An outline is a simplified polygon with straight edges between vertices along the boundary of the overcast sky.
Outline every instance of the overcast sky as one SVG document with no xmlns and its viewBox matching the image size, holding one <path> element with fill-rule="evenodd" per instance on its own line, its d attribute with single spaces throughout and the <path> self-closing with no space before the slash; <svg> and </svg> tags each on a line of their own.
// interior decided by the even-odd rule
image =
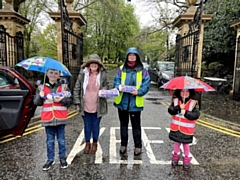
<svg viewBox="0 0 240 180">
<path fill-rule="evenodd" d="M 158 19 L 160 16 L 160 14 L 152 6 L 151 8 L 144 3 L 143 0 L 131 0 L 131 4 L 134 6 L 136 15 L 140 19 L 140 23 L 141 27 L 150 26 L 148 25 L 153 25 L 157 22 L 154 22 L 154 19 Z M 168 9 L 175 9 L 176 7 L 172 6 L 174 5 L 168 4 L 167 7 L 165 3 L 162 3 L 162 6 L 166 8 L 165 10 Z M 175 41 L 176 32 L 174 30 L 170 35 L 170 41 Z M 178 30 L 176 29 L 175 29 L 176 31 Z"/>
<path fill-rule="evenodd" d="M 139 0 L 131 0 L 131 4 L 135 7 L 135 12 L 137 16 L 138 16 L 140 20 L 141 26 L 142 27 L 146 26 L 154 20 L 155 19 L 151 16 L 154 16 L 154 9 L 149 10 L 149 7 L 146 6 L 143 1 Z M 156 12 L 155 10 L 155 14 L 156 16 Z"/>
<path fill-rule="evenodd" d="M 131 4 L 133 5 L 135 9 L 135 13 L 140 20 L 141 26 L 142 27 L 150 25 L 153 25 L 154 21 L 158 20 L 159 19 L 161 15 L 159 14 L 159 10 L 153 6 L 149 6 L 149 3 L 146 3 L 146 1 L 140 0 L 131 0 Z M 176 8 L 175 6 L 169 3 L 167 4 L 163 2 L 161 4 L 162 8 L 164 8 L 164 12 L 162 12 L 163 14 L 165 13 L 169 15 L 170 15 L 168 10 L 172 10 Z"/>
</svg>

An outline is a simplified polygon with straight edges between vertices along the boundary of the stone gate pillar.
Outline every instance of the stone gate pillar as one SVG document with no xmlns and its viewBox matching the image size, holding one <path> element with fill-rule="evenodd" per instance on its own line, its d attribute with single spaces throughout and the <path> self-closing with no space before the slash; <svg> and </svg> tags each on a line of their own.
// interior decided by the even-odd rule
<svg viewBox="0 0 240 180">
<path fill-rule="evenodd" d="M 195 12 L 196 14 L 197 9 L 194 5 L 196 4 L 197 0 L 186 0 L 189 6 L 189 7 L 185 13 L 180 15 L 172 22 L 173 26 L 178 28 L 178 34 L 180 34 L 182 38 L 183 37 L 188 34 L 189 29 L 189 25 L 192 21 L 193 23 Z M 197 78 L 199 78 L 201 77 L 201 73 L 202 55 L 203 41 L 204 27 L 205 23 L 206 23 L 211 20 L 212 16 L 211 14 L 202 14 L 202 21 L 199 38 L 198 49 L 196 68 L 197 68 Z"/>
<path fill-rule="evenodd" d="M 13 0 L 5 0 L 6 2 L 6 3 L 3 9 L 0 9 L 0 25 L 2 25 L 6 28 L 6 32 L 10 34 L 11 36 L 15 36 L 18 31 L 19 33 L 19 31 L 23 33 L 24 27 L 24 25 L 28 24 L 30 21 L 18 13 L 14 11 L 13 6 L 11 5 Z"/>
<path fill-rule="evenodd" d="M 3 9 L 0 9 L 0 25 L 5 26 L 1 30 L 5 32 L 1 32 L 1 36 L 4 35 L 1 40 L 0 43 L 1 63 L 10 67 L 14 67 L 15 63 L 20 60 L 21 60 L 25 57 L 24 56 L 23 41 L 20 50 L 18 48 L 19 46 L 18 41 L 14 40 L 14 38 L 17 34 L 22 33 L 19 35 L 23 35 L 24 27 L 24 25 L 28 24 L 30 21 L 18 13 L 14 11 L 12 4 L 12 0 L 5 0 L 6 2 Z M 8 36 L 11 35 L 12 37 Z M 5 38 L 6 40 L 3 39 Z"/>
<path fill-rule="evenodd" d="M 72 9 L 71 5 L 74 0 L 66 0 L 67 5 L 67 9 L 70 21 L 73 23 L 72 28 L 75 34 L 79 34 L 82 33 L 81 28 L 81 26 L 86 25 L 86 23 L 87 23 L 85 19 L 82 15 L 82 14 L 77 12 Z M 62 35 L 61 18 L 61 14 L 60 10 L 57 12 L 49 12 L 50 17 L 56 22 L 57 30 L 57 47 L 58 61 L 63 62 L 62 47 Z"/>
<path fill-rule="evenodd" d="M 230 27 L 232 27 L 236 28 L 237 32 L 236 36 L 235 59 L 234 64 L 234 68 L 233 85 L 233 99 L 235 99 L 239 100 L 240 98 L 240 18 L 239 20 L 233 21 L 230 25 Z"/>
</svg>

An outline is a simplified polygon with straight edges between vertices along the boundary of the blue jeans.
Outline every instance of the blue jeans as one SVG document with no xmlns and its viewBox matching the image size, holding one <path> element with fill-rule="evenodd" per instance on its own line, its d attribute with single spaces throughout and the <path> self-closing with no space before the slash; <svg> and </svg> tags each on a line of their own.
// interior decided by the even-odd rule
<svg viewBox="0 0 240 180">
<path fill-rule="evenodd" d="M 45 129 L 47 137 L 46 141 L 47 147 L 47 154 L 48 160 L 53 161 L 54 161 L 55 155 L 55 135 L 57 138 L 59 150 L 59 159 L 67 157 L 66 156 L 66 149 L 65 132 L 65 125 L 59 125 L 57 126 L 49 126 L 45 127 Z"/>
<path fill-rule="evenodd" d="M 86 115 L 82 116 L 84 123 L 84 127 L 85 141 L 88 142 L 90 141 L 92 135 L 93 141 L 93 142 L 97 142 L 99 137 L 100 124 L 101 118 L 100 116 L 98 119 L 97 114 L 98 113 L 91 113 L 85 112 L 83 113 Z"/>
</svg>

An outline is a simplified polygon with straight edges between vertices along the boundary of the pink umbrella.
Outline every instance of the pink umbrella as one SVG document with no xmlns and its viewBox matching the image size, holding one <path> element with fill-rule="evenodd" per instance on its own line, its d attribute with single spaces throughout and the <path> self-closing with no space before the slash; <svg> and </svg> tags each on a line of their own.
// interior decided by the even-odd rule
<svg viewBox="0 0 240 180">
<path fill-rule="evenodd" d="M 203 92 L 216 91 L 215 89 L 206 83 L 198 79 L 193 78 L 186 75 L 187 76 L 182 76 L 176 77 L 164 84 L 159 88 L 161 88 L 171 90 L 181 89 L 182 90 L 193 89 L 197 92 Z"/>
</svg>

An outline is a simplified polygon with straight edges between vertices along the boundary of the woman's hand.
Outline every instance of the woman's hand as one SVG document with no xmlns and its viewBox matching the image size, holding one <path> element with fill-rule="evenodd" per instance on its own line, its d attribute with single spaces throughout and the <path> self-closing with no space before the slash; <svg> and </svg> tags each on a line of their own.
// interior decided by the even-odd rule
<svg viewBox="0 0 240 180">
<path fill-rule="evenodd" d="M 138 90 L 137 89 L 131 92 L 129 93 L 133 95 L 138 95 Z"/>
<path fill-rule="evenodd" d="M 80 104 L 76 104 L 75 107 L 76 111 L 80 111 Z"/>
</svg>

